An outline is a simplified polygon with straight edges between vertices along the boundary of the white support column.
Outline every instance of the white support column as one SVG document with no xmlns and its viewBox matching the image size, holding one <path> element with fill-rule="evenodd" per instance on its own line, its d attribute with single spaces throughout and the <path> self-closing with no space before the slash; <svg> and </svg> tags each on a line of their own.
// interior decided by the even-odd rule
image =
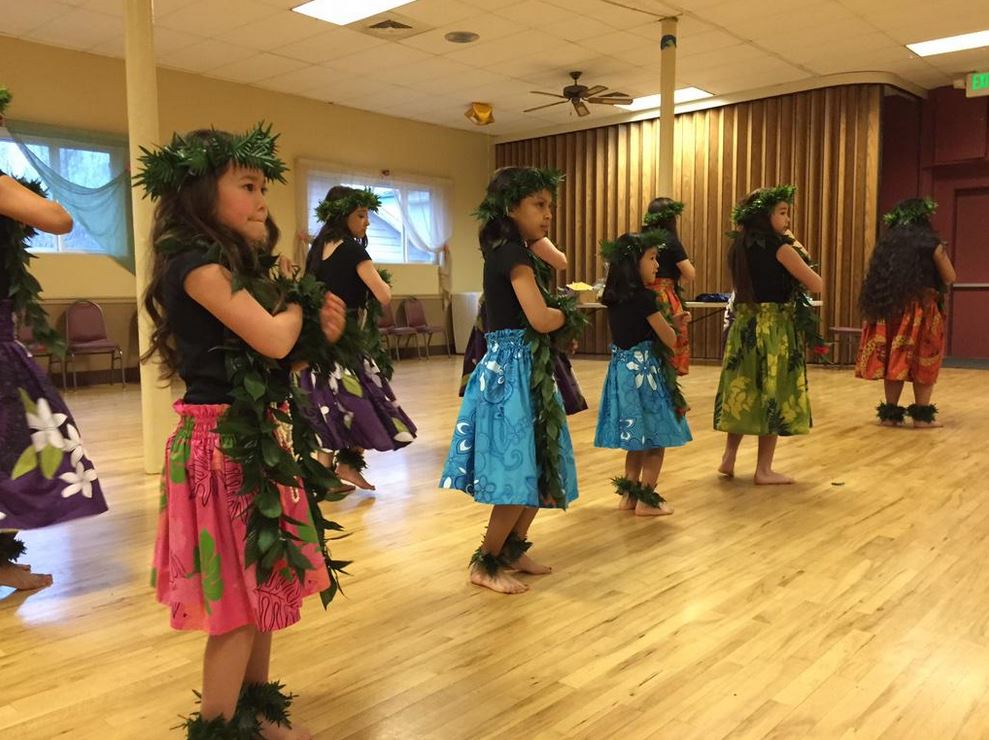
<svg viewBox="0 0 989 740">
<path fill-rule="evenodd" d="M 128 128 L 131 173 L 138 171 L 139 146 L 158 143 L 160 138 L 157 96 L 156 68 L 154 50 L 152 0 L 123 0 L 126 31 L 126 77 Z M 174 422 L 174 414 L 171 408 L 171 390 L 160 385 L 156 365 L 142 365 L 140 369 L 142 409 L 142 434 L 144 469 L 146 473 L 157 473 L 161 469 L 165 444 Z M 149 277 L 148 272 L 151 249 L 149 241 L 153 212 L 152 203 L 135 190 L 133 196 L 133 221 L 138 309 L 138 341 L 141 354 L 148 348 L 153 327 L 140 306 Z"/>
<path fill-rule="evenodd" d="M 661 77 L 660 84 L 661 100 L 659 141 L 658 186 L 657 196 L 673 197 L 674 173 L 674 114 L 675 102 L 677 41 L 678 21 L 674 16 L 662 19 L 661 30 Z"/>
</svg>

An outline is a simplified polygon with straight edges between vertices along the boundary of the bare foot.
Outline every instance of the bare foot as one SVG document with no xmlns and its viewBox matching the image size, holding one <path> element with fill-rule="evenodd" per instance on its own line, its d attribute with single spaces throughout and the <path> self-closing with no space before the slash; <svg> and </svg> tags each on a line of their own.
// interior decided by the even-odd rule
<svg viewBox="0 0 989 740">
<path fill-rule="evenodd" d="M 942 428 L 943 424 L 937 421 L 927 422 L 922 422 L 914 420 L 912 423 L 914 429 L 938 428 Z"/>
<path fill-rule="evenodd" d="M 880 426 L 891 427 L 896 427 L 902 425 L 902 422 L 897 422 L 889 420 L 881 421 L 879 423 Z"/>
<path fill-rule="evenodd" d="M 343 480 L 354 484 L 364 490 L 375 490 L 375 486 L 368 482 L 361 473 L 348 465 L 341 463 L 337 463 L 336 468 L 337 477 Z"/>
<path fill-rule="evenodd" d="M 530 558 L 527 554 L 524 554 L 516 560 L 510 567 L 519 572 L 536 575 L 543 575 L 552 573 L 552 567 L 538 563 Z"/>
<path fill-rule="evenodd" d="M 650 506 L 641 501 L 637 501 L 635 508 L 635 516 L 665 516 L 672 515 L 674 511 L 673 507 L 667 502 L 663 502 L 657 507 Z"/>
<path fill-rule="evenodd" d="M 725 457 L 717 470 L 720 476 L 726 479 L 734 479 L 734 470 L 735 460 Z"/>
<path fill-rule="evenodd" d="M 328 492 L 332 494 L 341 494 L 353 492 L 357 488 L 353 485 L 348 483 L 332 488 Z"/>
<path fill-rule="evenodd" d="M 297 723 L 293 723 L 291 728 L 281 725 L 274 724 L 263 718 L 259 717 L 259 721 L 261 729 L 261 737 L 265 740 L 312 740 L 312 735 L 310 731 Z"/>
<path fill-rule="evenodd" d="M 785 485 L 792 484 L 796 481 L 791 477 L 780 474 L 771 470 L 767 473 L 762 473 L 756 470 L 753 480 L 756 485 Z"/>
<path fill-rule="evenodd" d="M 470 572 L 470 582 L 475 585 L 490 589 L 499 593 L 508 594 L 514 594 L 523 593 L 528 590 L 528 586 L 499 569 L 495 575 L 491 576 L 481 567 L 473 566 Z"/>
<path fill-rule="evenodd" d="M 30 566 L 23 565 L 7 564 L 0 567 L 0 586 L 12 587 L 17 590 L 34 590 L 50 586 L 53 582 L 52 576 L 48 574 L 35 574 L 30 572 Z"/>
<path fill-rule="evenodd" d="M 635 509 L 636 505 L 636 499 L 632 496 L 628 494 L 625 494 L 621 496 L 618 506 L 618 510 L 631 510 Z"/>
</svg>

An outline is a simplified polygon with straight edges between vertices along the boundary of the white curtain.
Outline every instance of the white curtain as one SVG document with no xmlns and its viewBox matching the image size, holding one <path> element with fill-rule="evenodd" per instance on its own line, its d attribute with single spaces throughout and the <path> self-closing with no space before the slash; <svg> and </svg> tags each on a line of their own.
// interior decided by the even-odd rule
<svg viewBox="0 0 989 740">
<path fill-rule="evenodd" d="M 451 189 L 448 183 L 403 183 L 397 187 L 398 201 L 407 236 L 414 246 L 437 257 L 439 283 L 445 311 L 451 296 L 451 267 L 448 243 L 452 233 L 452 220 L 450 212 Z"/>
</svg>

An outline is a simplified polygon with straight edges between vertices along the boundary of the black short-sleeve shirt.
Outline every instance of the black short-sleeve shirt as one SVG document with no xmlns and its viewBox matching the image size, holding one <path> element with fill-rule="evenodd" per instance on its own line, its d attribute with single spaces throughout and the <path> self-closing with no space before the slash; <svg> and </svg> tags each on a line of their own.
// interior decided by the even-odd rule
<svg viewBox="0 0 989 740">
<path fill-rule="evenodd" d="M 628 349 L 644 341 L 656 338 L 655 332 L 648 322 L 648 317 L 659 311 L 655 293 L 648 289 L 644 288 L 635 292 L 629 299 L 608 307 L 608 320 L 613 344 L 622 349 Z"/>
<path fill-rule="evenodd" d="M 365 307 L 370 290 L 356 271 L 361 262 L 372 260 L 366 249 L 354 238 L 347 238 L 338 246 L 327 259 L 313 258 L 309 263 L 316 262 L 315 275 L 325 286 L 328 290 L 341 298 L 349 310 L 357 310 Z M 323 245 L 316 245 L 313 249 L 323 250 Z"/>
<path fill-rule="evenodd" d="M 232 387 L 227 375 L 225 364 L 226 352 L 221 348 L 230 333 L 223 324 L 185 291 L 184 282 L 190 272 L 212 262 L 202 250 L 189 250 L 172 257 L 166 268 L 164 283 L 164 302 L 167 319 L 173 331 L 179 358 L 178 374 L 186 384 L 185 402 L 192 404 L 219 404 L 231 402 L 230 392 Z"/>
<path fill-rule="evenodd" d="M 784 245 L 774 246 L 774 242 L 763 246 L 755 244 L 748 247 L 747 257 L 755 302 L 760 303 L 785 303 L 791 300 L 797 282 L 782 263 L 777 259 L 778 252 Z"/>
<path fill-rule="evenodd" d="M 533 266 L 532 255 L 525 245 L 519 242 L 508 241 L 490 250 L 485 258 L 483 276 L 483 286 L 486 316 L 486 331 L 525 328 L 523 311 L 511 282 L 511 270 L 517 265 Z"/>
<path fill-rule="evenodd" d="M 679 261 L 680 262 L 689 258 L 681 242 L 677 238 L 672 238 L 669 243 L 659 250 L 657 256 L 658 266 L 657 277 L 662 278 L 679 279 L 681 274 L 678 265 Z"/>
</svg>

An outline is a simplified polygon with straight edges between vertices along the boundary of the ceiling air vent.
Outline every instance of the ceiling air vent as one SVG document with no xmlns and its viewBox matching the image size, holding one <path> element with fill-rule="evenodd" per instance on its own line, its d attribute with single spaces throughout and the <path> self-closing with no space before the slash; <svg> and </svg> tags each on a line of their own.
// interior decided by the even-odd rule
<svg viewBox="0 0 989 740">
<path fill-rule="evenodd" d="M 385 12 L 352 24 L 347 27 L 374 37 L 391 40 L 398 40 L 412 37 L 433 29 L 433 27 L 397 13 L 391 12 Z"/>
</svg>

